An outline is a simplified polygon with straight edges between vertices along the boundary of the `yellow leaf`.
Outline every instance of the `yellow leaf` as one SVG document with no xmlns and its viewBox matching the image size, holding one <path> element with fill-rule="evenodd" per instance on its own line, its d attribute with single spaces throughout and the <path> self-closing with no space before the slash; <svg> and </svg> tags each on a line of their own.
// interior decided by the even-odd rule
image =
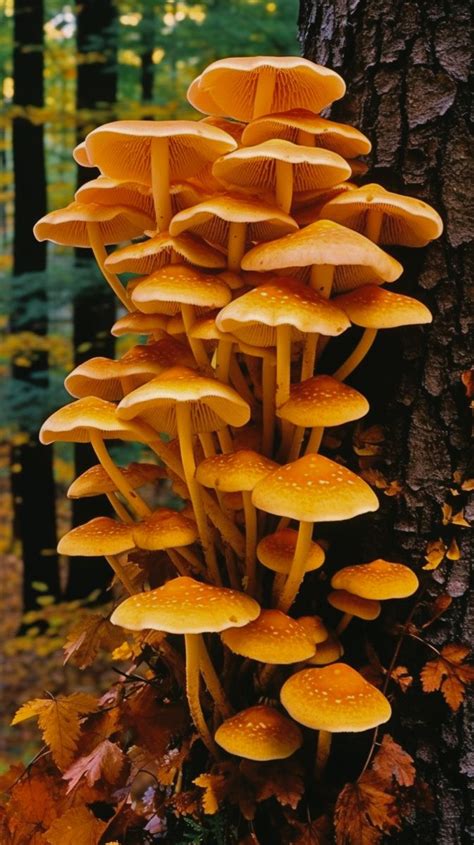
<svg viewBox="0 0 474 845">
<path fill-rule="evenodd" d="M 443 541 L 440 539 L 428 542 L 426 550 L 425 559 L 428 563 L 422 568 L 425 570 L 436 570 L 445 557 L 446 551 L 446 547 Z"/>
<path fill-rule="evenodd" d="M 51 845 L 96 845 L 100 840 L 102 834 L 106 827 L 106 823 L 98 819 L 85 806 L 71 808 L 61 817 L 53 822 L 45 836 L 46 840 Z"/>
<path fill-rule="evenodd" d="M 459 547 L 455 538 L 453 538 L 447 551 L 446 556 L 449 560 L 456 561 L 460 559 L 461 555 Z"/>
</svg>

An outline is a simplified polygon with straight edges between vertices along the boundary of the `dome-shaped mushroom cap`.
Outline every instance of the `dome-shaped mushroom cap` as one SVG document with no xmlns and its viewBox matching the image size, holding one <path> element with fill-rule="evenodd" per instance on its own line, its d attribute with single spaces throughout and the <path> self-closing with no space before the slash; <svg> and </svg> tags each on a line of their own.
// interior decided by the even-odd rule
<svg viewBox="0 0 474 845">
<path fill-rule="evenodd" d="M 133 440 L 139 439 L 138 431 L 133 423 L 124 423 L 116 414 L 116 406 L 111 403 L 97 397 L 84 397 L 57 410 L 43 423 L 39 433 L 40 442 L 46 445 L 61 440 L 67 442 L 90 442 L 90 428 L 100 432 L 102 437 L 110 439 Z"/>
<path fill-rule="evenodd" d="M 78 555 L 83 556 L 116 555 L 133 549 L 134 543 L 131 527 L 108 517 L 97 517 L 84 524 L 72 529 L 63 536 L 57 546 L 58 553 L 72 556 Z"/>
<path fill-rule="evenodd" d="M 375 619 L 380 615 L 381 609 L 380 602 L 372 599 L 366 599 L 343 590 L 335 590 L 328 595 L 327 599 L 329 604 L 333 607 L 343 612 L 362 619 L 370 621 Z"/>
<path fill-rule="evenodd" d="M 252 501 L 255 506 L 263 511 L 301 521 L 313 522 L 324 521 L 336 521 L 351 518 L 363 513 L 377 510 L 379 503 L 376 495 L 364 481 L 343 466 L 317 454 L 309 454 L 272 472 L 257 484 L 252 493 Z"/>
<path fill-rule="evenodd" d="M 105 264 L 107 268 L 117 273 L 132 272 L 146 276 L 170 263 L 174 255 L 178 255 L 182 261 L 199 266 L 211 269 L 223 269 L 226 265 L 225 256 L 210 246 L 188 234 L 173 237 L 168 233 L 161 233 L 145 241 L 135 243 L 117 250 L 107 257 Z"/>
<path fill-rule="evenodd" d="M 277 463 L 250 449 L 242 449 L 234 452 L 209 457 L 200 463 L 196 472 L 196 478 L 200 484 L 228 493 L 250 491 L 255 487 L 256 483 L 278 467 Z"/>
<path fill-rule="evenodd" d="M 124 315 L 115 322 L 111 329 L 111 335 L 118 337 L 128 334 L 147 335 L 152 334 L 161 338 L 165 332 L 168 317 L 160 314 L 144 314 L 138 311 L 134 311 Z"/>
<path fill-rule="evenodd" d="M 258 543 L 256 552 L 259 562 L 268 569 L 283 574 L 289 574 L 294 557 L 297 542 L 298 532 L 290 528 L 285 528 L 266 536 Z M 306 562 L 306 572 L 314 571 L 323 565 L 325 558 L 324 550 L 318 544 L 312 542 Z"/>
<path fill-rule="evenodd" d="M 183 576 L 171 580 L 161 587 L 129 597 L 117 607 L 111 617 L 111 622 L 132 630 L 154 629 L 176 634 L 214 632 L 220 632 L 232 627 L 241 627 L 254 619 L 260 614 L 260 605 L 248 595 L 231 589 L 218 587 L 199 582 L 191 578 Z"/>
<path fill-rule="evenodd" d="M 332 150 L 347 159 L 360 155 L 367 155 L 371 149 L 371 143 L 365 135 L 354 127 L 325 119 L 307 110 L 301 109 L 294 109 L 278 114 L 268 114 L 254 120 L 245 128 L 242 134 L 242 143 L 246 146 L 258 144 L 270 139 L 279 138 L 294 143 L 298 143 L 299 132 L 304 132 L 314 136 L 314 146 Z"/>
<path fill-rule="evenodd" d="M 304 627 L 312 642 L 316 645 L 324 642 L 328 637 L 328 631 L 321 618 L 321 617 L 314 615 L 308 615 L 306 616 L 298 617 L 297 621 L 300 626 Z"/>
<path fill-rule="evenodd" d="M 315 646 L 305 628 L 293 619 L 282 612 L 274 609 L 267 610 L 263 609 L 256 620 L 241 628 L 229 629 L 222 634 L 221 638 L 225 645 L 235 653 L 260 662 L 278 665 L 295 663 L 310 658 L 315 652 Z"/>
<path fill-rule="evenodd" d="M 343 663 L 336 663 L 319 669 L 305 669 L 295 674 L 284 683 L 280 695 L 283 706 L 296 721 L 310 728 L 332 732 L 358 732 L 368 730 L 388 721 L 391 715 L 391 707 L 386 697 L 355 670 Z"/>
<path fill-rule="evenodd" d="M 340 660 L 344 653 L 344 649 L 340 640 L 333 634 L 329 634 L 317 644 L 316 654 L 308 660 L 306 662 L 311 665 L 320 666 L 325 666 Z"/>
<path fill-rule="evenodd" d="M 151 313 L 158 311 L 172 315 L 178 312 L 180 304 L 189 304 L 206 308 L 221 308 L 231 300 L 231 293 L 229 287 L 220 277 L 198 271 L 185 264 L 170 264 L 157 270 L 144 279 L 139 281 L 132 294 L 132 300 L 135 306 L 145 313 Z"/>
<path fill-rule="evenodd" d="M 215 734 L 215 741 L 229 753 L 252 760 L 263 761 L 279 759 L 284 759 L 292 755 L 302 745 L 303 739 L 302 734 L 297 725 L 272 707 L 262 704 L 244 710 L 226 720 L 220 725 Z"/>
<path fill-rule="evenodd" d="M 375 285 L 371 284 L 359 288 L 341 296 L 335 297 L 334 301 L 347 315 L 354 324 L 367 328 L 379 329 L 384 328 L 395 328 L 403 325 L 432 323 L 432 314 L 424 304 L 411 297 L 394 292 L 388 291 Z"/>
<path fill-rule="evenodd" d="M 142 211 L 123 205 L 103 205 L 91 202 L 85 203 L 74 201 L 64 208 L 55 210 L 47 214 L 36 223 L 33 230 L 36 239 L 40 241 L 48 240 L 58 244 L 79 247 L 90 247 L 90 239 L 87 226 L 93 224 L 99 227 L 100 240 L 105 245 L 113 245 L 142 235 L 144 231 L 148 229 L 154 225 L 154 220 Z"/>
<path fill-rule="evenodd" d="M 132 526 L 133 539 L 136 546 L 141 549 L 152 550 L 165 549 L 189 545 L 197 541 L 199 536 L 195 522 L 180 512 L 166 508 L 160 508 L 149 517 Z"/>
<path fill-rule="evenodd" d="M 366 398 L 358 391 L 327 375 L 318 375 L 291 386 L 289 399 L 276 411 L 278 416 L 298 426 L 309 427 L 326 427 L 337 426 L 361 418 L 369 412 L 369 404 Z"/>
<path fill-rule="evenodd" d="M 331 586 L 338 590 L 344 590 L 367 599 L 384 600 L 407 597 L 415 593 L 419 585 L 418 579 L 414 572 L 403 564 L 389 562 L 382 559 L 377 559 L 369 563 L 345 567 L 335 574 L 331 581 Z"/>
<path fill-rule="evenodd" d="M 72 482 L 67 492 L 68 498 L 78 498 L 103 494 L 114 492 L 117 488 L 114 482 L 99 463 L 88 469 Z M 134 489 L 146 484 L 153 483 L 159 479 L 167 477 L 166 471 L 155 464 L 133 462 L 128 466 L 119 468 L 121 473 L 126 479 L 130 486 Z"/>
</svg>

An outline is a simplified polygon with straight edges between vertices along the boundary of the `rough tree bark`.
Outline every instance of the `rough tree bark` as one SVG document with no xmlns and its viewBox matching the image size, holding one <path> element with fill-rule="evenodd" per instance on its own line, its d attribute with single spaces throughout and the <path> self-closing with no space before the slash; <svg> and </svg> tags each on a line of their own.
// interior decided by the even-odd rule
<svg viewBox="0 0 474 845">
<path fill-rule="evenodd" d="M 436 207 L 446 223 L 443 239 L 423 250 L 394 250 L 406 268 L 397 289 L 413 294 L 428 304 L 435 318 L 431 327 L 383 332 L 353 382 L 371 398 L 372 420 L 385 426 L 385 476 L 403 482 L 403 496 L 383 499 L 380 511 L 364 524 L 371 529 L 356 536 L 361 561 L 379 557 L 408 562 L 420 573 L 428 540 L 455 535 L 463 554 L 459 562 L 446 562 L 432 575 L 427 573 L 429 593 L 441 589 L 455 599 L 444 618 L 429 629 L 428 639 L 438 646 L 454 641 L 472 642 L 474 623 L 468 600 L 469 569 L 474 558 L 468 530 L 442 525 L 441 506 L 448 498 L 455 470 L 468 477 L 470 423 L 468 403 L 461 375 L 473 365 L 467 338 L 472 317 L 472 255 L 469 251 L 469 186 L 472 182 L 472 163 L 469 159 L 467 116 L 468 101 L 469 13 L 468 1 L 416 0 L 394 3 L 389 0 L 302 0 L 300 8 L 300 35 L 304 56 L 339 71 L 349 86 L 345 99 L 333 107 L 331 117 L 359 126 L 373 141 L 370 169 L 363 182 L 378 181 L 387 188 L 420 197 Z M 451 845 L 470 841 L 466 777 L 474 765 L 473 722 L 466 707 L 454 717 L 436 694 L 423 696 L 418 686 L 404 696 L 397 696 L 395 735 L 414 757 L 420 774 L 430 786 L 435 800 L 435 817 L 410 817 L 404 831 L 391 841 Z M 417 652 L 424 647 L 410 642 L 404 645 L 400 663 L 426 660 L 430 654 Z M 464 515 L 473 518 L 473 506 L 468 503 Z"/>
</svg>

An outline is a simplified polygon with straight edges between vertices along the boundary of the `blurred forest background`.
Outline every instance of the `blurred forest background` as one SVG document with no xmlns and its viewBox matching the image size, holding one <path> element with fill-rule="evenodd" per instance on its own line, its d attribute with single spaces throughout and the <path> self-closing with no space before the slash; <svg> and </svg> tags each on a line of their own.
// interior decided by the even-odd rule
<svg viewBox="0 0 474 845">
<path fill-rule="evenodd" d="M 56 554 L 57 539 L 74 525 L 106 512 L 107 501 L 88 499 L 69 502 L 65 493 L 72 480 L 93 462 L 89 446 L 45 448 L 38 443 L 38 429 L 47 415 L 70 399 L 63 386 L 65 374 L 87 357 L 125 352 L 124 345 L 109 334 L 117 309 L 112 292 L 104 285 L 86 251 L 37 244 L 31 232 L 35 221 L 49 210 L 69 204 L 78 186 L 97 175 L 94 170 L 79 170 L 70 152 L 96 126 L 115 119 L 161 119 L 199 117 L 186 103 L 185 94 L 190 81 L 209 63 L 223 56 L 255 54 L 297 55 L 297 0 L 169 0 L 80 0 L 77 6 L 61 4 L 60 0 L 0 0 L 0 384 L 0 535 L 2 711 L 8 716 L 20 701 L 49 689 L 78 688 L 73 668 L 62 668 L 64 634 L 73 623 L 79 606 L 86 609 L 104 601 L 108 576 L 105 561 L 75 558 L 71 567 Z M 11 756 L 28 760 L 37 749 L 27 726 L 24 733 L 0 731 L 0 768 Z M 94 676 L 85 674 L 78 685 L 95 684 Z M 121 461 L 137 458 L 129 446 Z M 97 664 L 94 670 L 99 676 L 105 669 Z"/>
</svg>

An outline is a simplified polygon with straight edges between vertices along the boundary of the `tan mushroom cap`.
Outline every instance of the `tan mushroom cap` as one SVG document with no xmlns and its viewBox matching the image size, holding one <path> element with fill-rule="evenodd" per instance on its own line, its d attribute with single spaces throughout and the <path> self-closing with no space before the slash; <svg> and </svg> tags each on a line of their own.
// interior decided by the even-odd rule
<svg viewBox="0 0 474 845">
<path fill-rule="evenodd" d="M 289 399 L 276 412 L 278 416 L 298 426 L 309 427 L 326 427 L 337 426 L 361 418 L 369 412 L 369 403 L 361 393 L 328 375 L 318 375 L 291 386 Z"/>
<path fill-rule="evenodd" d="M 309 615 L 300 617 L 296 620 L 300 626 L 304 627 L 312 642 L 316 645 L 324 642 L 328 637 L 328 631 L 321 618 L 321 617 L 315 615 L 311 616 Z"/>
<path fill-rule="evenodd" d="M 211 269 L 224 269 L 226 265 L 225 256 L 210 246 L 188 234 L 184 234 L 178 237 L 171 237 L 169 233 L 163 233 L 155 236 L 146 241 L 135 243 L 115 251 L 107 258 L 105 263 L 106 267 L 117 273 L 131 272 L 143 275 L 148 275 L 166 265 L 171 263 L 175 256 L 179 257 L 180 261 Z"/>
<path fill-rule="evenodd" d="M 191 231 L 213 244 L 227 247 L 230 223 L 247 223 L 246 240 L 249 245 L 253 242 L 272 240 L 297 229 L 297 225 L 291 217 L 276 207 L 257 200 L 229 194 L 221 194 L 209 198 L 176 214 L 170 224 L 170 233 L 177 236 L 186 231 Z"/>
<path fill-rule="evenodd" d="M 175 180 L 170 185 L 170 196 L 173 215 L 180 211 L 204 200 L 213 192 L 209 190 L 207 185 L 202 184 L 192 177 L 186 180 Z"/>
<path fill-rule="evenodd" d="M 84 524 L 72 529 L 63 536 L 59 542 L 57 549 L 60 554 L 71 556 L 85 556 L 116 555 L 132 549 L 134 545 L 131 526 L 107 517 L 97 517 Z"/>
<path fill-rule="evenodd" d="M 335 298 L 334 302 L 343 310 L 354 324 L 367 328 L 381 329 L 394 328 L 404 325 L 417 324 L 424 324 L 432 322 L 432 314 L 426 306 L 414 298 L 384 289 L 372 284 L 364 286 Z"/>
<path fill-rule="evenodd" d="M 310 287 L 290 277 L 276 277 L 272 280 L 261 285 L 237 298 L 224 307 L 216 319 L 217 329 L 231 333 L 244 342 L 257 346 L 275 346 L 277 342 L 276 326 L 289 325 L 301 333 L 318 333 L 328 336 L 337 336 L 349 327 L 349 322 L 341 310 L 335 307 L 333 302 L 321 296 Z"/>
<path fill-rule="evenodd" d="M 200 463 L 196 471 L 196 478 L 200 484 L 228 493 L 247 491 L 251 491 L 260 480 L 278 467 L 277 463 L 251 449 L 242 449 L 235 452 L 211 456 Z"/>
<path fill-rule="evenodd" d="M 347 191 L 356 190 L 358 186 L 352 182 L 345 181 L 329 188 L 312 190 L 308 191 L 294 193 L 292 206 L 294 210 L 294 216 L 300 226 L 309 224 L 316 221 L 319 213 L 315 210 L 322 208 L 329 200 L 338 195 Z M 314 215 L 309 219 L 303 219 L 302 215 L 306 213 Z"/>
<path fill-rule="evenodd" d="M 111 617 L 111 622 L 132 630 L 155 629 L 175 634 L 214 632 L 220 632 L 232 627 L 239 627 L 247 624 L 260 614 L 260 605 L 249 596 L 241 592 L 227 588 L 222 588 L 199 582 L 191 578 L 183 576 L 171 580 L 159 588 L 129 597 L 117 607 Z"/>
<path fill-rule="evenodd" d="M 194 432 L 202 432 L 218 430 L 228 424 L 238 427 L 245 424 L 250 419 L 250 407 L 234 389 L 216 379 L 206 377 L 186 367 L 174 366 L 146 384 L 127 395 L 118 406 L 117 413 L 121 419 L 128 420 L 139 415 L 159 431 L 174 435 L 177 433 L 175 407 L 178 402 L 188 402 L 191 406 L 191 422 Z"/>
<path fill-rule="evenodd" d="M 74 147 L 72 154 L 74 161 L 78 164 L 83 167 L 91 168 L 95 166 L 93 162 L 90 159 L 86 150 L 85 141 L 82 141 Z"/>
<path fill-rule="evenodd" d="M 215 734 L 215 741 L 228 753 L 251 760 L 264 761 L 284 759 L 290 756 L 301 747 L 303 740 L 302 734 L 297 725 L 275 709 L 265 704 L 260 704 L 242 711 L 226 720 L 220 725 Z"/>
<path fill-rule="evenodd" d="M 347 591 L 367 599 L 382 600 L 407 597 L 415 593 L 419 585 L 418 579 L 414 572 L 403 564 L 389 562 L 382 559 L 377 559 L 370 563 L 345 567 L 335 574 L 331 581 L 331 585 L 334 589 Z"/>
<path fill-rule="evenodd" d="M 96 397 L 84 397 L 59 409 L 47 418 L 40 430 L 39 436 L 40 442 L 46 445 L 57 441 L 74 442 L 90 442 L 90 429 L 98 431 L 103 438 L 126 440 L 140 440 L 139 433 L 133 423 L 127 424 L 116 415 L 116 405 Z"/>
<path fill-rule="evenodd" d="M 370 283 L 374 285 L 394 281 L 401 275 L 403 268 L 401 264 L 382 250 L 368 239 L 358 233 L 331 221 L 320 220 L 298 231 L 285 236 L 279 240 L 258 245 L 252 248 L 242 259 L 242 269 L 247 270 L 266 271 L 300 267 L 305 268 L 321 264 L 335 267 L 333 289 L 337 292 L 343 292 Z"/>
<path fill-rule="evenodd" d="M 100 464 L 96 464 L 88 469 L 72 482 L 67 492 L 68 498 L 80 498 L 116 492 L 116 485 Z M 160 479 L 167 478 L 167 472 L 156 464 L 133 462 L 126 467 L 120 467 L 120 471 L 132 488 L 136 489 L 143 485 L 153 483 Z"/>
<path fill-rule="evenodd" d="M 86 152 L 103 173 L 114 178 L 133 180 L 151 185 L 151 146 L 153 139 L 167 139 L 169 147 L 169 176 L 171 180 L 184 179 L 197 173 L 210 161 L 236 148 L 236 142 L 226 133 L 216 127 L 190 120 L 158 121 L 123 120 L 105 124 L 92 131 L 86 138 Z"/>
<path fill-rule="evenodd" d="M 272 609 L 268 610 L 263 609 L 256 620 L 241 628 L 229 629 L 221 635 L 221 639 L 230 650 L 237 654 L 260 662 L 278 665 L 284 665 L 306 660 L 315 654 L 315 646 L 304 627 L 281 611 Z"/>
<path fill-rule="evenodd" d="M 223 114 L 248 123 L 253 117 L 259 76 L 263 73 L 271 77 L 274 85 L 271 99 L 266 110 L 269 113 L 281 112 L 291 108 L 302 108 L 318 112 L 344 95 L 346 87 L 342 78 L 332 70 L 296 56 L 281 57 L 271 56 L 254 56 L 250 57 L 234 57 L 218 60 L 207 67 L 200 76 L 198 86 L 194 83 L 188 90 L 187 99 L 197 110 L 217 114 Z"/>
<path fill-rule="evenodd" d="M 391 715 L 391 706 L 385 696 L 351 667 L 342 663 L 336 663 L 320 669 L 305 669 L 295 674 L 284 683 L 280 695 L 283 706 L 296 721 L 312 729 L 323 730 L 333 733 L 344 732 L 359 732 L 371 729 L 389 720 Z"/>
<path fill-rule="evenodd" d="M 188 333 L 190 337 L 206 341 L 216 341 L 222 339 L 231 340 L 232 336 L 218 330 L 215 321 L 220 310 L 216 309 L 197 319 Z"/>
<path fill-rule="evenodd" d="M 371 599 L 366 599 L 343 590 L 335 590 L 328 595 L 327 599 L 329 604 L 333 607 L 343 612 L 362 619 L 370 621 L 375 619 L 380 615 L 381 609 L 381 605 L 379 601 Z"/>
<path fill-rule="evenodd" d="M 430 241 L 439 237 L 443 230 L 443 223 L 440 216 L 430 205 L 416 198 L 402 195 L 388 191 L 378 184 L 373 183 L 361 187 L 347 195 L 332 199 L 322 210 L 321 214 L 326 218 L 343 224 L 354 230 L 362 232 L 366 230 L 368 214 L 372 211 L 382 212 L 383 216 L 380 233 L 378 239 L 380 243 L 419 247 L 425 246 Z"/>
<path fill-rule="evenodd" d="M 274 190 L 276 183 L 276 161 L 284 162 L 293 165 L 293 179 L 294 191 L 304 191 L 314 188 L 324 188 L 333 186 L 349 178 L 351 174 L 351 168 L 343 158 L 336 153 L 320 148 L 300 146 L 276 138 L 251 147 L 242 147 L 216 160 L 212 169 L 213 175 L 229 188 L 246 191 L 260 189 Z"/>
<path fill-rule="evenodd" d="M 178 511 L 167 508 L 160 508 L 149 517 L 132 526 L 132 532 L 135 545 L 140 549 L 151 550 L 159 550 L 189 545 L 197 541 L 199 536 L 195 522 Z"/>
<path fill-rule="evenodd" d="M 90 247 L 90 239 L 87 225 L 98 224 L 101 242 L 105 245 L 109 245 L 132 239 L 142 235 L 144 231 L 154 225 L 154 220 L 142 211 L 123 205 L 111 206 L 94 203 L 87 203 L 73 202 L 64 208 L 53 211 L 41 218 L 35 225 L 33 231 L 36 239 L 40 241 L 48 240 L 58 244 L 79 247 Z"/>
<path fill-rule="evenodd" d="M 302 109 L 293 109 L 282 113 L 269 114 L 253 120 L 244 130 L 242 134 L 242 143 L 246 146 L 258 144 L 267 140 L 278 138 L 297 144 L 300 131 L 314 136 L 314 143 L 316 147 L 322 147 L 337 153 L 347 159 L 368 154 L 372 146 L 368 138 L 356 128 L 346 124 L 337 123 L 323 118 L 310 111 Z"/>
<path fill-rule="evenodd" d="M 154 207 L 151 189 L 142 183 L 113 179 L 107 176 L 102 175 L 82 185 L 75 193 L 75 200 L 81 203 L 87 203 L 92 202 L 104 205 L 121 206 L 128 206 L 140 210 L 152 220 L 154 219 Z"/>
<path fill-rule="evenodd" d="M 216 115 L 207 116 L 201 119 L 200 122 L 214 126 L 226 132 L 239 144 L 240 144 L 243 132 L 246 125 L 245 123 L 230 119 L 216 114 Z"/>
<path fill-rule="evenodd" d="M 113 325 L 111 331 L 112 335 L 118 337 L 128 334 L 149 335 L 164 334 L 167 323 L 167 318 L 165 315 L 155 314 L 145 314 L 138 312 L 131 312 L 118 319 Z"/>
<path fill-rule="evenodd" d="M 284 528 L 266 536 L 258 543 L 256 552 L 259 562 L 268 569 L 283 574 L 288 574 L 291 568 L 295 552 L 298 534 L 296 530 L 289 528 Z M 314 571 L 323 565 L 325 558 L 324 550 L 317 543 L 312 542 L 306 562 L 306 572 Z"/>
<path fill-rule="evenodd" d="M 338 638 L 333 634 L 329 634 L 326 638 L 317 644 L 316 654 L 306 662 L 311 665 L 325 666 L 340 660 L 344 653 L 344 649 L 342 644 Z"/>
<path fill-rule="evenodd" d="M 184 264 L 171 264 L 156 271 L 146 278 L 140 281 L 133 291 L 132 300 L 135 305 L 146 314 L 158 311 L 172 315 L 178 313 L 180 304 L 189 304 L 203 308 L 221 308 L 231 300 L 231 291 L 225 282 L 217 276 L 200 272 Z"/>
<path fill-rule="evenodd" d="M 377 497 L 370 487 L 360 478 L 345 467 L 317 454 L 309 454 L 301 458 L 278 468 L 257 484 L 252 493 L 253 504 L 263 511 L 301 521 L 311 522 L 326 521 L 337 521 L 351 518 L 363 513 L 377 510 L 379 506 Z"/>
</svg>

